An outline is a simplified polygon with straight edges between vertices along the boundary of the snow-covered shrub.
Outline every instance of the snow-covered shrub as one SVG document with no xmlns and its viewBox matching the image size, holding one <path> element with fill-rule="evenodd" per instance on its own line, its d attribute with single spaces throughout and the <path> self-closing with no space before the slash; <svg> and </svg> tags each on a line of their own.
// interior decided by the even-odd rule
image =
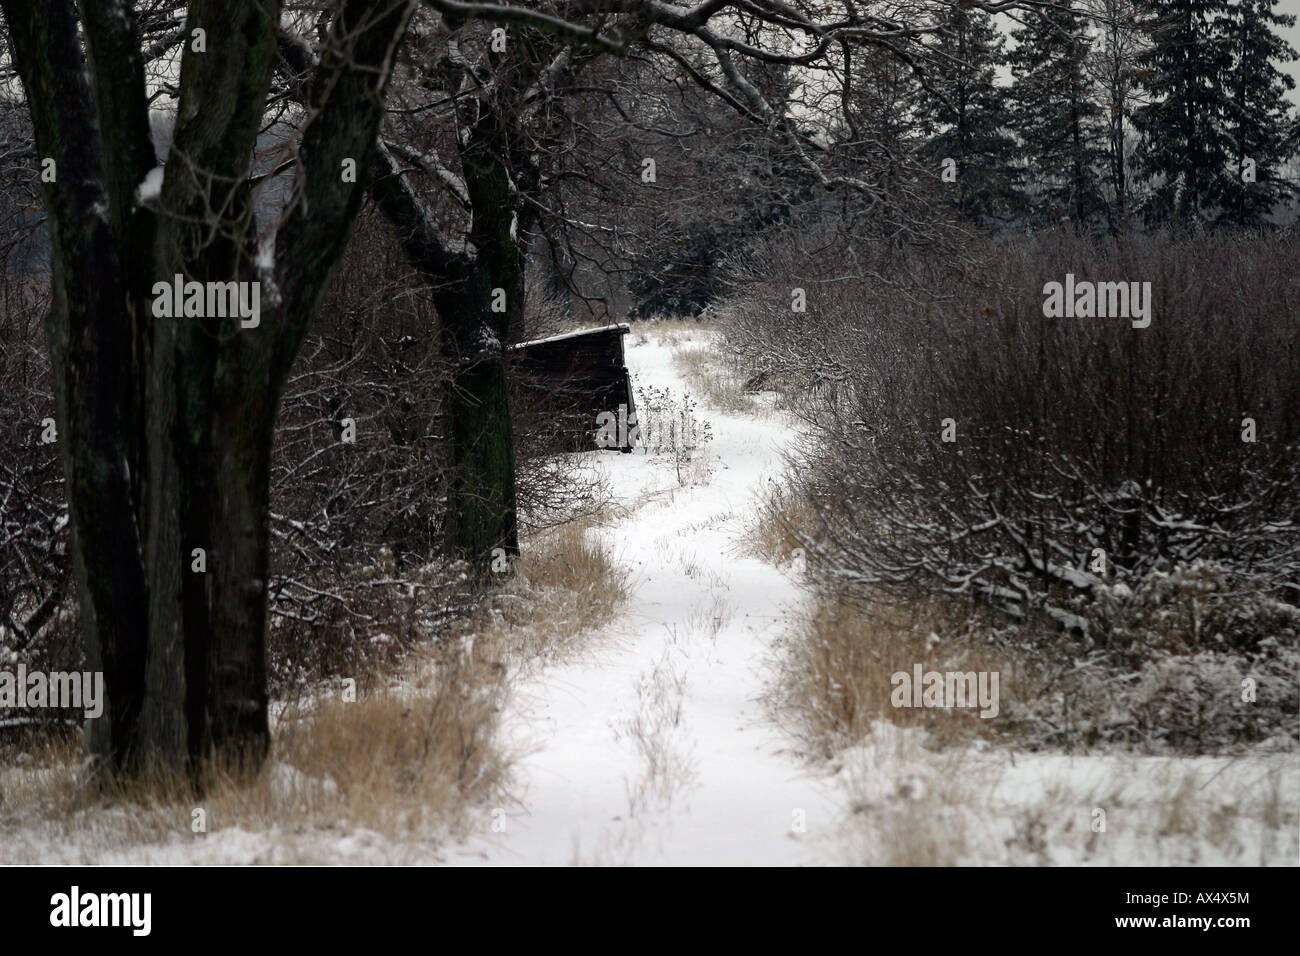
<svg viewBox="0 0 1300 956">
<path fill-rule="evenodd" d="M 1115 650 L 1140 659 L 1157 651 L 1188 655 L 1205 651 L 1256 654 L 1267 641 L 1300 644 L 1300 609 L 1270 596 L 1266 584 L 1248 576 L 1233 573 L 1222 564 L 1199 560 L 1187 565 L 1178 565 L 1169 572 L 1153 570 L 1131 587 L 1123 583 L 1098 585 L 1091 608 L 1080 600 L 1079 608 L 1089 615 L 1099 639 Z"/>
<path fill-rule="evenodd" d="M 380 219 L 363 215 L 346 258 L 294 367 L 277 424 L 272 483 L 269 669 L 274 693 L 325 677 L 364 675 L 400 657 L 418 640 L 442 634 L 477 605 L 492 585 L 441 559 L 450 474 L 450 442 L 443 406 L 450 370 L 439 343 L 439 319 L 428 297 L 425 278 L 408 267 Z M 526 528 L 560 521 L 599 506 L 600 485 L 564 462 L 529 457 L 529 418 L 516 418 L 519 458 L 516 485 L 521 522 Z M 552 332 L 564 319 L 560 301 L 535 291 L 524 302 L 526 334 Z"/>
<path fill-rule="evenodd" d="M 921 256 L 895 263 L 871 250 L 849 249 L 828 266 L 815 241 L 792 237 L 770 271 L 714 310 L 731 346 L 767 384 L 793 391 L 806 436 L 790 462 L 791 535 L 805 553 L 811 586 L 844 606 L 886 601 L 903 606 L 946 600 L 993 611 L 1001 621 L 996 642 L 1043 673 L 1019 683 L 1026 696 L 1008 699 L 1004 714 L 1017 739 L 1043 745 L 1116 743 L 1154 750 L 1214 750 L 1275 737 L 1293 742 L 1300 593 L 1300 322 L 1300 274 L 1276 270 L 1275 261 L 1298 253 L 1296 236 L 1095 239 L 1061 234 L 999 244 L 974 262 L 949 262 L 943 275 Z M 1150 283 L 1151 323 L 1135 328 L 1131 317 L 1053 318 L 1044 315 L 1044 286 L 1072 274 L 1076 281 Z M 806 291 L 807 312 L 790 309 L 793 287 Z M 1255 701 L 1241 699 L 1251 679 Z"/>
<path fill-rule="evenodd" d="M 12 649 L 29 649 L 47 643 L 46 629 L 57 625 L 58 613 L 70 605 L 71 583 L 66 505 L 63 499 L 63 474 L 60 460 L 51 369 L 45 346 L 41 317 L 49 305 L 48 291 L 7 276 L 0 262 L 0 386 L 6 398 L 0 405 L 0 578 L 0 624 Z"/>
<path fill-rule="evenodd" d="M 1129 716 L 1128 726 L 1121 725 L 1123 736 L 1146 744 L 1146 748 L 1196 752 L 1218 751 L 1263 740 L 1288 738 L 1295 741 L 1296 675 L 1300 662 L 1295 646 L 1272 643 L 1268 652 L 1252 660 L 1235 654 L 1207 651 L 1189 655 L 1161 655 L 1147 662 L 1120 701 Z"/>
<path fill-rule="evenodd" d="M 325 678 L 353 678 L 364 687 L 371 676 L 400 661 L 416 644 L 442 635 L 476 608 L 483 595 L 476 580 L 463 564 L 436 561 L 417 567 L 398 567 L 390 549 L 382 548 L 371 562 L 339 567 L 312 564 L 298 569 L 294 577 L 282 579 L 270 619 L 268 646 L 268 677 L 272 693 L 284 697 Z"/>
<path fill-rule="evenodd" d="M 1272 263 L 1296 252 L 1296 238 L 1170 240 L 1134 239 L 1112 245 L 1059 234 L 998 247 L 982 264 L 983 282 L 925 277 L 930 302 L 912 300 L 890 288 L 908 276 L 871 273 L 822 286 L 799 279 L 799 268 L 760 281 L 730 308 L 760 316 L 753 327 L 734 317 L 725 327 L 737 349 L 752 355 L 757 331 L 771 332 L 776 342 L 767 371 L 789 378 L 803 357 L 806 439 L 791 473 L 818 517 L 804 544 L 816 577 L 826 586 L 973 596 L 1018 615 L 1063 607 L 1103 582 L 1139 578 L 1151 571 L 1206 558 L 1263 579 L 1276 597 L 1294 601 L 1300 594 L 1300 328 L 1292 316 L 1300 300 L 1300 275 L 1275 270 Z M 1045 318 L 1043 286 L 1068 274 L 1079 280 L 1149 282 L 1153 316 L 1150 327 L 1134 328 L 1128 318 Z M 790 286 L 807 284 L 808 313 L 790 312 Z"/>
<path fill-rule="evenodd" d="M 1084 609 L 1095 646 L 1085 657 L 1090 666 L 1078 669 L 1064 682 L 1062 698 L 1035 702 L 1030 709 L 1063 730 L 1057 741 L 1120 742 L 1150 751 L 1219 751 L 1263 740 L 1300 741 L 1294 717 L 1300 704 L 1300 609 L 1271 597 L 1267 584 L 1210 562 L 1200 561 L 1146 574 L 1131 588 L 1122 583 L 1097 587 L 1096 599 Z M 1064 727 L 1065 707 L 1072 709 L 1072 726 Z"/>
<path fill-rule="evenodd" d="M 84 662 L 78 623 L 75 582 L 70 559 L 68 512 L 63 493 L 63 471 L 55 415 L 52 372 L 41 318 L 49 306 L 49 289 L 25 275 L 26 268 L 11 269 L 32 251 L 5 228 L 0 231 L 0 392 L 5 397 L 0 403 L 0 670 L 12 670 L 22 663 L 31 671 L 82 670 Z M 27 710 L 16 716 L 0 711 L 0 744 L 76 724 L 80 713 Z M 13 204 L 24 192 L 16 190 L 0 199 L 0 223 L 9 224 Z M 6 108 L 0 107 L 0 139 L 10 132 Z M 0 180 L 10 187 L 8 170 L 0 172 Z"/>
<path fill-rule="evenodd" d="M 1056 628 L 1049 617 L 1018 621 L 949 597 L 885 604 L 848 600 L 846 592 L 820 591 L 782 643 L 782 679 L 774 697 L 812 749 L 828 754 L 861 741 L 876 720 L 927 728 L 932 746 L 960 745 L 978 736 L 1004 746 L 1078 750 L 1119 748 L 1142 753 L 1232 753 L 1259 747 L 1290 750 L 1300 746 L 1296 714 L 1300 706 L 1300 609 L 1274 601 L 1250 582 L 1209 564 L 1152 573 L 1132 592 L 1123 584 L 1109 588 L 1087 622 L 1093 634 L 1110 628 L 1110 640 L 1097 641 Z M 889 675 L 921 663 L 927 670 L 1000 671 L 1001 705 L 996 719 L 961 720 L 951 712 L 893 708 Z M 1224 627 L 1240 627 L 1231 639 Z"/>
</svg>

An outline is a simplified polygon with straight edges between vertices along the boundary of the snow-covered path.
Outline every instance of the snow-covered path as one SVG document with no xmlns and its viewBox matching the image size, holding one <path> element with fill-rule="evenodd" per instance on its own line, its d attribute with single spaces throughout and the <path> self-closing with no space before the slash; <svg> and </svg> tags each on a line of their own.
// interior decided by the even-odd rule
<svg viewBox="0 0 1300 956">
<path fill-rule="evenodd" d="M 345 802 L 315 810 L 302 802 L 321 782 L 282 762 L 272 767 L 265 798 L 223 797 L 209 817 L 211 832 L 193 833 L 189 802 L 137 812 L 118 800 L 64 814 L 75 763 L 52 771 L 27 757 L 0 769 L 0 862 L 135 864 L 733 864 L 863 863 L 873 865 L 1295 865 L 1300 858 L 1300 769 L 1290 740 L 1267 741 L 1244 753 L 1187 757 L 1104 752 L 1073 754 L 975 745 L 929 748 L 924 732 L 885 721 L 822 765 L 803 763 L 785 734 L 770 723 L 761 698 L 775 677 L 770 651 L 802 600 L 793 576 L 743 552 L 757 491 L 781 470 L 780 448 L 797 433 L 778 416 L 753 418 L 700 407 L 713 437 L 701 457 L 710 467 L 680 482 L 670 457 L 594 452 L 588 457 L 607 473 L 620 505 L 598 532 L 630 573 L 630 596 L 618 621 L 557 650 L 551 661 L 526 660 L 503 717 L 503 744 L 518 755 L 510 803 L 469 808 L 470 834 L 458 843 L 445 829 L 393 837 L 365 825 L 404 808 L 386 803 L 383 785 L 358 822 Z M 684 391 L 670 347 L 631 335 L 627 355 L 640 387 Z"/>
<path fill-rule="evenodd" d="M 783 864 L 814 862 L 838 815 L 831 785 L 801 768 L 782 732 L 767 721 L 760 697 L 769 678 L 768 649 L 799 594 L 788 577 L 766 562 L 737 553 L 759 489 L 779 469 L 781 444 L 791 438 L 788 424 L 726 414 L 701 404 L 696 417 L 710 423 L 713 439 L 703 448 L 713 473 L 700 483 L 681 488 L 673 464 L 642 455 L 599 454 L 620 502 L 634 509 L 625 519 L 602 529 L 616 557 L 632 569 L 632 593 L 619 621 L 589 639 L 579 659 L 546 669 L 518 688 L 504 732 L 526 755 L 518 764 L 519 802 L 463 846 L 449 854 L 449 862 L 509 864 L 606 863 L 675 864 Z M 684 390 L 667 345 L 627 337 L 627 354 L 635 383 Z"/>
</svg>

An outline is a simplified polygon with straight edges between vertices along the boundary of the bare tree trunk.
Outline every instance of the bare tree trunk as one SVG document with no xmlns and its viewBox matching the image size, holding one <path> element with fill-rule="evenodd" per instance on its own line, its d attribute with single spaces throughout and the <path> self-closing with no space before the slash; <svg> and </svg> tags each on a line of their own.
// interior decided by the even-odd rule
<svg viewBox="0 0 1300 956">
<path fill-rule="evenodd" d="M 54 161 L 57 177 L 43 181 L 51 228 L 53 299 L 46 325 L 56 379 L 59 427 L 88 666 L 105 673 L 106 712 L 86 727 L 86 750 L 98 766 L 114 772 L 157 764 L 196 772 L 211 755 L 255 768 L 269 746 L 265 661 L 270 443 L 281 390 L 319 299 L 345 247 L 363 192 L 340 174 L 341 162 L 369 157 L 383 109 L 383 91 L 414 0 L 342 0 L 313 80 L 298 172 L 298 192 L 275 237 L 273 264 L 260 260 L 248 178 L 275 61 L 279 0 L 196 0 L 188 6 L 185 36 L 200 27 L 214 38 L 204 51 L 182 57 L 179 112 L 160 197 L 143 201 L 135 192 L 154 162 L 139 36 L 130 6 L 85 3 L 80 21 L 72 0 L 36 4 L 1 0 L 33 120 L 39 155 Z M 151 289 L 176 275 L 202 282 L 241 282 L 266 286 L 259 324 L 244 328 L 236 317 L 154 316 Z"/>
<path fill-rule="evenodd" d="M 443 320 L 443 351 L 452 368 L 446 400 L 452 440 L 452 475 L 445 530 L 445 550 L 484 569 L 490 566 L 497 548 L 512 556 L 518 555 L 514 436 L 510 410 L 506 353 L 511 313 L 522 303 L 523 275 L 521 267 L 504 276 L 489 271 L 493 257 L 487 257 L 465 284 L 468 291 L 434 297 Z M 501 314 L 490 311 L 495 290 L 503 290 L 509 309 Z"/>
<path fill-rule="evenodd" d="M 371 186 L 380 209 L 399 231 L 410 260 L 430 279 L 441 324 L 441 350 L 452 369 L 445 406 L 452 433 L 452 476 L 444 535 L 445 551 L 486 570 L 493 562 L 497 548 L 512 556 L 518 553 L 514 436 L 509 403 L 506 347 L 513 331 L 520 327 L 524 292 L 523 237 L 527 224 L 523 199 L 507 165 L 510 153 L 501 115 L 485 105 L 474 123 L 461 158 L 474 214 L 470 242 L 474 254 L 450 253 L 430 230 L 432 218 L 387 149 L 378 150 L 383 168 Z"/>
<path fill-rule="evenodd" d="M 452 378 L 449 397 L 454 470 L 448 509 L 447 546 L 453 554 L 480 565 L 488 565 L 498 547 L 511 556 L 518 554 L 515 477 L 515 454 L 504 356 L 497 354 L 462 360 Z"/>
</svg>

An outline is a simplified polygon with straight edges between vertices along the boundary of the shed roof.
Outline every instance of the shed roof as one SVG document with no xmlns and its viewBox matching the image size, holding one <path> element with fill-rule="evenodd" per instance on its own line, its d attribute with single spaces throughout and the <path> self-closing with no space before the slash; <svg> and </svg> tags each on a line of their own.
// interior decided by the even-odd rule
<svg viewBox="0 0 1300 956">
<path fill-rule="evenodd" d="M 581 329 L 518 343 L 508 346 L 507 351 L 519 349 L 540 344 L 558 341 L 573 338 L 618 330 L 625 335 L 630 331 L 630 325 L 626 323 L 617 323 L 602 327 L 587 329 Z"/>
</svg>

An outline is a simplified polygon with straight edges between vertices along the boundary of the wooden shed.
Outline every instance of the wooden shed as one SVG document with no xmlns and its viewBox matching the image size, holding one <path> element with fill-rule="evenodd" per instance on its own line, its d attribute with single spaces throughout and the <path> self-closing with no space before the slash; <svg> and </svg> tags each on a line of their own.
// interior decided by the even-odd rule
<svg viewBox="0 0 1300 956">
<path fill-rule="evenodd" d="M 512 398 L 521 437 L 527 436 L 522 449 L 527 454 L 547 454 L 589 451 L 597 448 L 598 415 L 609 411 L 620 421 L 620 405 L 626 409 L 624 420 L 634 417 L 634 402 L 628 369 L 625 362 L 623 337 L 631 330 L 629 324 L 621 323 L 594 329 L 580 330 L 523 342 L 508 347 Z M 625 429 L 619 432 L 616 447 L 625 452 L 632 451 Z"/>
</svg>

